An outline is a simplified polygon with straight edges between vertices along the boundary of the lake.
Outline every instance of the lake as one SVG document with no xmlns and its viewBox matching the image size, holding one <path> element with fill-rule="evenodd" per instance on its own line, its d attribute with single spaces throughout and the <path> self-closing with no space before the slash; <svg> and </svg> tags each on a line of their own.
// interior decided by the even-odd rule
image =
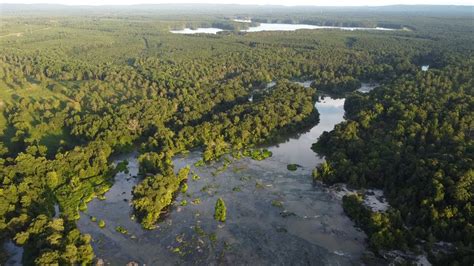
<svg viewBox="0 0 474 266">
<path fill-rule="evenodd" d="M 172 33 L 179 34 L 197 34 L 201 33 L 210 34 L 216 34 L 219 32 L 224 31 L 223 29 L 215 28 L 199 28 L 195 29 L 185 28 L 186 29 L 178 30 L 173 30 L 169 31 Z"/>
<path fill-rule="evenodd" d="M 249 27 L 248 29 L 240 30 L 243 32 L 250 32 L 273 31 L 294 31 L 302 29 L 333 29 L 354 31 L 355 30 L 370 30 L 389 31 L 396 30 L 394 29 L 385 28 L 379 27 L 372 28 L 354 27 L 348 27 L 326 26 L 319 26 L 304 24 L 295 24 L 273 23 L 260 23 L 259 25 L 254 27 Z M 215 28 L 200 28 L 194 29 L 187 28 L 180 30 L 171 30 L 170 33 L 185 34 L 196 34 L 201 33 L 212 34 L 216 34 L 221 31 L 225 31 L 223 29 Z M 237 22 L 249 22 L 244 20 L 240 20 Z"/>
<path fill-rule="evenodd" d="M 241 31 L 248 32 L 273 31 L 293 31 L 303 29 L 334 29 L 354 31 L 355 30 L 373 30 L 390 31 L 395 29 L 382 28 L 382 27 L 371 28 L 353 27 L 348 27 L 326 26 L 320 26 L 304 24 L 294 24 L 272 23 L 260 23 L 260 25 L 254 27 L 250 27 L 247 29 Z"/>
<path fill-rule="evenodd" d="M 245 23 L 249 23 L 253 22 L 249 19 L 233 19 L 233 21 L 238 22 Z"/>
</svg>

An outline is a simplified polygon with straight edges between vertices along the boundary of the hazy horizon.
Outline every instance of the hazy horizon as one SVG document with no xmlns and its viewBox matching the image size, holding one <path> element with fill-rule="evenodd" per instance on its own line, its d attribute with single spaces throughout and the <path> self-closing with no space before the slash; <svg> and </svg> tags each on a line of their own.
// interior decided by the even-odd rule
<svg viewBox="0 0 474 266">
<path fill-rule="evenodd" d="M 472 2 L 468 0 L 457 0 L 453 1 L 439 0 L 418 0 L 414 1 L 406 0 L 365 0 L 361 1 L 341 0 L 337 1 L 325 0 L 316 2 L 311 0 L 298 0 L 294 1 L 284 0 L 243 0 L 239 1 L 233 0 L 226 1 L 222 0 L 208 0 L 204 1 L 200 0 L 177 0 L 173 1 L 165 0 L 145 0 L 138 2 L 131 0 L 107 0 L 98 2 L 91 0 L 85 0 L 81 1 L 75 0 L 71 1 L 61 0 L 52 0 L 46 1 L 42 0 L 22 1 L 9 0 L 7 1 L 0 0 L 0 4 L 56 4 L 70 6 L 95 6 L 118 5 L 132 5 L 155 4 L 207 4 L 224 5 L 228 4 L 247 5 L 270 5 L 293 6 L 321 6 L 330 7 L 369 6 L 413 5 L 456 5 L 473 6 Z"/>
</svg>

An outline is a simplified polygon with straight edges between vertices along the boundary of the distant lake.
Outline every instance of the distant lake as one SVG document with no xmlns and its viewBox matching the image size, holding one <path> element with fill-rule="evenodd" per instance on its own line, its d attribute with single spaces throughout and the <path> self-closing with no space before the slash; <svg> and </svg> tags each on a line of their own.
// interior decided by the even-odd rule
<svg viewBox="0 0 474 266">
<path fill-rule="evenodd" d="M 273 23 L 261 23 L 259 26 L 251 27 L 248 29 L 241 31 L 248 32 L 273 31 L 293 31 L 301 29 L 336 29 L 353 31 L 354 30 L 377 30 L 390 31 L 395 29 L 382 28 L 380 27 L 373 28 L 351 27 L 347 27 L 325 26 L 319 26 L 304 24 L 293 24 Z"/>
<path fill-rule="evenodd" d="M 169 31 L 172 33 L 181 34 L 196 34 L 200 33 L 213 34 L 217 34 L 217 32 L 219 32 L 223 31 L 223 29 L 215 28 L 199 28 L 195 29 L 185 28 L 186 29 L 178 30 L 173 30 Z"/>
<path fill-rule="evenodd" d="M 233 19 L 233 21 L 238 22 L 245 23 L 249 23 L 253 22 L 249 19 Z"/>
<path fill-rule="evenodd" d="M 383 28 L 381 27 L 370 28 L 356 27 L 348 27 L 326 26 L 319 26 L 304 24 L 294 24 L 272 23 L 261 23 L 260 25 L 243 30 L 240 31 L 245 32 L 250 32 L 273 31 L 294 31 L 302 29 L 335 29 L 352 31 L 357 30 L 368 30 L 391 31 L 396 29 Z M 170 33 L 185 34 L 195 34 L 202 33 L 211 34 L 215 34 L 225 30 L 218 28 L 200 28 L 194 29 L 187 28 L 180 30 L 171 30 Z M 249 20 L 236 19 L 233 21 L 240 22 L 249 22 Z"/>
</svg>

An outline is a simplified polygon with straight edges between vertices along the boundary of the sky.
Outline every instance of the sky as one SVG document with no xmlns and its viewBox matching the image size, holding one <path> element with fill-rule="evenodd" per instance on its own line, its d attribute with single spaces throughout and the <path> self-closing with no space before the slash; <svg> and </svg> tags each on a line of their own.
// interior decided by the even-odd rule
<svg viewBox="0 0 474 266">
<path fill-rule="evenodd" d="M 224 4 L 240 4 L 263 5 L 267 4 L 278 5 L 296 6 L 301 5 L 328 6 L 377 6 L 401 4 L 405 4 L 409 5 L 418 4 L 445 5 L 474 5 L 474 0 L 104 0 L 100 1 L 88 0 L 0 0 L 0 3 L 24 3 L 28 4 L 41 3 L 62 4 L 69 5 L 119 5 L 142 4 L 178 3 L 201 3 Z"/>
</svg>

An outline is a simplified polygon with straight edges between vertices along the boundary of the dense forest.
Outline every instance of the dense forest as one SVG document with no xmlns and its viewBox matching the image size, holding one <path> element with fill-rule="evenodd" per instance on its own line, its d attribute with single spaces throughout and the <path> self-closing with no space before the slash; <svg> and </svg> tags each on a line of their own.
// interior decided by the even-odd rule
<svg viewBox="0 0 474 266">
<path fill-rule="evenodd" d="M 439 264 L 472 264 L 474 236 L 473 188 L 473 54 L 472 17 L 463 13 L 434 11 L 428 15 L 412 17 L 399 11 L 335 10 L 320 15 L 313 10 L 278 11 L 272 15 L 260 9 L 227 10 L 221 16 L 211 12 L 174 11 L 170 12 L 138 9 L 133 12 L 117 8 L 114 12 L 104 13 L 99 10 L 86 15 L 54 8 L 33 10 L 7 6 L 0 22 L 0 238 L 24 247 L 23 263 L 27 265 L 72 264 L 90 264 L 95 260 L 90 236 L 79 231 L 76 222 L 91 200 L 102 197 L 111 186 L 120 167 L 111 164 L 112 156 L 131 150 L 139 150 L 140 182 L 134 189 L 132 204 L 138 221 L 147 229 L 154 229 L 162 214 L 188 179 L 189 167 L 174 172 L 172 157 L 196 148 L 203 150 L 203 165 L 230 153 L 238 158 L 290 134 L 298 132 L 318 123 L 319 117 L 314 105 L 318 94 L 348 95 L 345 106 L 347 120 L 321 137 L 313 147 L 328 160 L 315 171 L 315 178 L 329 184 L 344 182 L 356 188 L 376 187 L 384 190 L 393 209 L 377 218 L 383 222 L 374 228 L 371 213 L 360 206 L 360 199 L 355 196 L 343 199 L 346 211 L 369 235 L 370 246 L 375 249 L 409 249 L 422 242 L 427 250 L 438 241 L 452 242 L 456 247 L 454 254 L 430 254 L 430 260 Z M 293 32 L 244 33 L 237 30 L 249 27 L 231 18 L 254 16 L 253 23 L 266 22 L 306 23 L 314 25 L 375 26 L 399 29 L 392 31 L 301 30 Z M 170 33 L 171 28 L 218 26 L 229 31 L 216 34 L 179 35 Z M 379 82 L 382 86 L 367 94 L 355 93 L 361 82 Z M 312 80 L 311 88 L 305 88 L 291 81 Z M 225 221 L 225 206 L 222 200 L 220 207 L 218 220 Z M 421 72 L 420 65 L 430 65 L 430 72 Z"/>
<path fill-rule="evenodd" d="M 458 58 L 455 63 L 441 69 L 398 78 L 367 95 L 355 94 L 348 98 L 345 104 L 347 122 L 337 125 L 333 131 L 324 133 L 314 146 L 315 150 L 325 155 L 328 163 L 316 171 L 315 177 L 327 183 L 345 182 L 354 187 L 374 187 L 383 189 L 391 204 L 407 227 L 412 235 L 425 240 L 431 245 L 440 240 L 456 243 L 460 254 L 449 259 L 466 265 L 473 261 L 474 226 L 473 197 L 474 186 L 473 165 L 473 130 L 474 123 L 473 106 L 472 59 Z M 399 240 L 399 233 L 391 232 L 384 236 L 387 246 L 400 248 L 414 242 L 404 238 Z"/>
</svg>

